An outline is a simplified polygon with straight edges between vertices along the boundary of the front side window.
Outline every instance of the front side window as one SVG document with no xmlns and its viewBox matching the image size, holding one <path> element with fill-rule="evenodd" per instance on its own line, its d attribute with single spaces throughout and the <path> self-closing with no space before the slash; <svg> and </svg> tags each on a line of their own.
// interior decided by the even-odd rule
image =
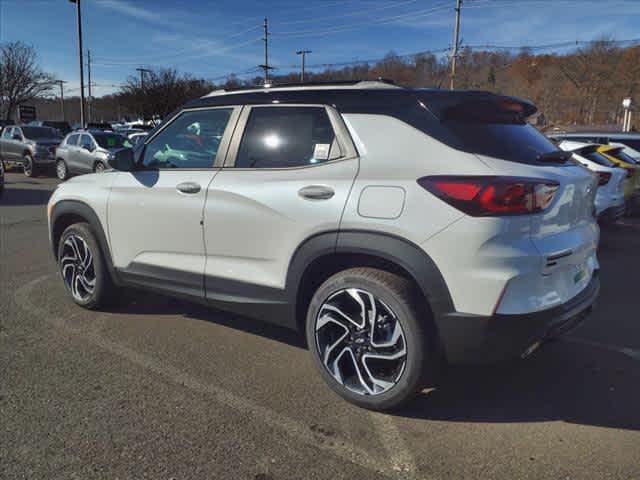
<svg viewBox="0 0 640 480">
<path fill-rule="evenodd" d="M 212 168 L 227 125 L 234 108 L 225 108 L 223 109 L 216 109 L 185 112 L 180 115 L 161 131 L 146 145 L 142 165 L 148 168 L 161 168 L 165 169 L 180 168 Z"/>
<path fill-rule="evenodd" d="M 4 132 L 3 133 L 3 138 L 7 139 L 11 139 L 13 134 L 13 128 L 6 128 Z"/>
<path fill-rule="evenodd" d="M 85 149 L 92 150 L 94 146 L 93 140 L 92 139 L 89 135 L 83 134 L 80 138 L 80 146 Z"/>
<path fill-rule="evenodd" d="M 307 166 L 323 162 L 340 156 L 338 144 L 326 110 L 322 107 L 255 107 L 251 111 L 235 163 L 235 168 L 281 168 Z"/>
</svg>

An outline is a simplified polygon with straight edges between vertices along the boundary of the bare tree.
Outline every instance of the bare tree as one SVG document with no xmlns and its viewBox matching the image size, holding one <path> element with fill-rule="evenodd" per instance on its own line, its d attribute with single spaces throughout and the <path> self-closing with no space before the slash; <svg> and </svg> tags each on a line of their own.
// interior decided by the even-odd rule
<svg viewBox="0 0 640 480">
<path fill-rule="evenodd" d="M 0 108 L 6 120 L 11 120 L 20 104 L 27 102 L 50 91 L 53 87 L 53 77 L 42 71 L 37 62 L 37 56 L 34 48 L 18 41 L 0 45 L 0 97 L 1 103 Z"/>
</svg>

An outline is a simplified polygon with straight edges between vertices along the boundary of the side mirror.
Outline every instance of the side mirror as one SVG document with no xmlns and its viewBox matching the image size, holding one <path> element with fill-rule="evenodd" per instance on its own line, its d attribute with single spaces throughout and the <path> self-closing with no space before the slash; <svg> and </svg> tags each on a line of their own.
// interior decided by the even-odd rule
<svg viewBox="0 0 640 480">
<path fill-rule="evenodd" d="M 110 166 L 115 169 L 121 171 L 129 171 L 133 170 L 134 166 L 134 159 L 133 150 L 129 148 L 123 148 L 113 153 L 113 157 L 109 161 Z"/>
<path fill-rule="evenodd" d="M 90 152 L 93 152 L 95 150 L 95 146 L 91 145 L 82 145 L 82 148 Z"/>
<path fill-rule="evenodd" d="M 12 137 L 13 140 L 21 141 L 23 140 L 21 135 L 19 134 L 14 134 Z"/>
</svg>

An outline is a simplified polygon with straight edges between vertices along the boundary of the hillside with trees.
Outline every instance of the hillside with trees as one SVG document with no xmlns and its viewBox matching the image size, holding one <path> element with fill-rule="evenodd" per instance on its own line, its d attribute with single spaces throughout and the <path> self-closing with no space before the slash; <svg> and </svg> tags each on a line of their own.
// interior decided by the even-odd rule
<svg viewBox="0 0 640 480">
<path fill-rule="evenodd" d="M 621 123 L 622 111 L 621 101 L 625 96 L 640 99 L 640 45 L 622 46 L 622 42 L 605 39 L 589 43 L 566 54 L 539 53 L 526 49 L 513 53 L 507 50 L 465 47 L 460 51 L 455 86 L 461 89 L 479 89 L 528 98 L 538 105 L 547 125 L 613 125 Z M 125 117 L 162 117 L 192 98 L 196 98 L 216 88 L 229 88 L 262 84 L 262 78 L 241 79 L 233 75 L 218 83 L 180 73 L 171 68 L 153 70 L 145 76 L 144 89 L 138 77 L 132 76 L 125 81 L 117 93 L 94 99 L 92 107 L 94 120 L 113 120 Z M 323 81 L 386 78 L 406 86 L 436 88 L 449 88 L 449 66 L 447 57 L 431 53 L 403 56 L 390 52 L 380 61 L 313 69 L 306 74 L 307 81 Z M 38 111 L 41 118 L 58 119 L 60 109 L 55 99 L 38 99 Z M 273 79 L 275 83 L 299 82 L 299 72 L 283 73 L 278 69 Z M 69 121 L 77 121 L 77 98 L 70 98 L 67 109 Z"/>
</svg>

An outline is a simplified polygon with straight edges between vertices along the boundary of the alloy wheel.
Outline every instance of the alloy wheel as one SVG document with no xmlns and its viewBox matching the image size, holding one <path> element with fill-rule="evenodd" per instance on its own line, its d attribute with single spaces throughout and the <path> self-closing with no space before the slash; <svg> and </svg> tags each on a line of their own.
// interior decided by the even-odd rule
<svg viewBox="0 0 640 480">
<path fill-rule="evenodd" d="M 66 164 L 62 161 L 59 161 L 56 166 L 56 170 L 57 176 L 60 180 L 64 180 L 66 178 L 67 172 Z"/>
<path fill-rule="evenodd" d="M 33 165 L 32 161 L 29 157 L 25 157 L 23 165 L 23 169 L 24 173 L 27 177 L 31 177 L 33 172 Z"/>
<path fill-rule="evenodd" d="M 315 336 L 317 349 L 324 367 L 336 381 L 350 391 L 363 395 L 377 395 L 386 392 L 395 386 L 404 372 L 407 358 L 407 350 L 405 338 L 401 323 L 392 310 L 384 302 L 367 291 L 355 288 L 347 288 L 334 293 L 325 300 L 318 312 L 315 323 Z"/>
<path fill-rule="evenodd" d="M 88 300 L 95 290 L 96 278 L 92 252 L 84 239 L 77 235 L 72 234 L 67 237 L 63 245 L 63 249 L 60 263 L 61 273 L 65 283 L 77 301 L 84 302 Z"/>
<path fill-rule="evenodd" d="M 103 173 L 105 170 L 105 166 L 101 163 L 97 163 L 95 167 L 95 173 Z"/>
</svg>

